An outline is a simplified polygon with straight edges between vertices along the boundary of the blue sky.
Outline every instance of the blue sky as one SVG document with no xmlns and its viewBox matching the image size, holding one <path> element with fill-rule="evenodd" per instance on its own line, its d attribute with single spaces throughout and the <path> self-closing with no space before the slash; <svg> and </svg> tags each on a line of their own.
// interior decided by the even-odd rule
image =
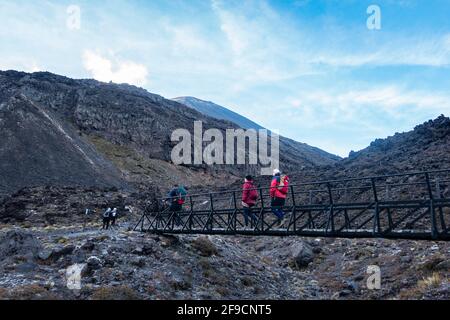
<svg viewBox="0 0 450 320">
<path fill-rule="evenodd" d="M 129 82 L 169 98 L 188 95 L 218 103 L 246 116 L 270 129 L 278 129 L 281 134 L 343 156 L 350 151 L 364 148 L 373 140 L 411 129 L 416 125 L 441 114 L 450 115 L 450 1 L 388 0 L 348 0 L 236 1 L 232 0 L 102 1 L 50 1 L 0 0 L 0 70 L 11 69 L 30 71 L 48 71 L 76 78 L 95 78 L 102 81 Z M 365 11 L 373 3 L 381 9 L 381 30 L 368 30 L 366 22 L 370 15 Z M 72 24 L 74 15 L 68 8 L 73 5 L 80 9 L 80 25 Z"/>
</svg>

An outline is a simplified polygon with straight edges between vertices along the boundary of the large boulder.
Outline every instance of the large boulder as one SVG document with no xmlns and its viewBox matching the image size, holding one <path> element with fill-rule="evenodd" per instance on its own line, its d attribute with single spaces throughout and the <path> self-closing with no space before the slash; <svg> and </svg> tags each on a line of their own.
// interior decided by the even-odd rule
<svg viewBox="0 0 450 320">
<path fill-rule="evenodd" d="M 314 257 L 313 249 L 312 249 L 310 245 L 305 242 L 301 241 L 300 242 L 296 242 L 291 245 L 290 248 L 290 259 L 289 264 L 293 267 L 298 269 L 303 268 L 307 266 L 313 261 Z"/>
<path fill-rule="evenodd" d="M 87 259 L 87 265 L 90 270 L 97 270 L 102 268 L 103 264 L 102 260 L 99 258 L 95 256 L 92 256 Z"/>
<path fill-rule="evenodd" d="M 19 229 L 11 230 L 7 232 L 0 235 L 0 259 L 2 260 L 10 257 L 17 256 L 23 256 L 30 259 L 37 257 L 37 256 L 41 249 L 41 244 L 33 234 Z"/>
<path fill-rule="evenodd" d="M 66 245 L 68 246 L 60 246 L 50 249 L 46 249 L 48 248 L 41 250 L 38 254 L 38 258 L 45 261 L 46 260 L 50 260 L 50 259 L 55 261 L 64 256 L 69 255 L 73 253 L 75 249 L 75 246 L 71 245 Z"/>
<path fill-rule="evenodd" d="M 7 197 L 0 202 L 0 221 L 6 222 L 15 221 L 24 221 L 30 216 L 30 212 L 26 209 L 29 202 L 28 198 L 27 200 L 18 197 Z"/>
</svg>

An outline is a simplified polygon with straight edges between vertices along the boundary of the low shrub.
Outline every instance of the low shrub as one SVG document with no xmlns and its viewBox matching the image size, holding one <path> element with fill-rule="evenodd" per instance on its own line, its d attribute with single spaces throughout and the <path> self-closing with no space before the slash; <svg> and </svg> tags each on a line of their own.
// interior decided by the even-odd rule
<svg viewBox="0 0 450 320">
<path fill-rule="evenodd" d="M 28 285 L 13 288 L 8 291 L 5 295 L 7 300 L 55 300 L 59 298 L 56 295 L 49 291 L 45 288 L 36 284 Z"/>
<path fill-rule="evenodd" d="M 204 237 L 199 237 L 192 241 L 192 247 L 198 251 L 202 256 L 209 257 L 213 255 L 217 255 L 218 254 L 218 250 L 216 247 L 208 238 Z"/>
<path fill-rule="evenodd" d="M 139 300 L 140 298 L 139 294 L 135 290 L 128 286 L 122 285 L 124 286 L 112 287 L 103 287 L 95 289 L 91 297 L 92 300 Z"/>
</svg>

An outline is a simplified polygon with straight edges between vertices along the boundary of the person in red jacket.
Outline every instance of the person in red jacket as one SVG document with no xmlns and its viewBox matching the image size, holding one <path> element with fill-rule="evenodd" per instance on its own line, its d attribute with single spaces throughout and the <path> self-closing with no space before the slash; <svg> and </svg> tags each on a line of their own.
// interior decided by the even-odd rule
<svg viewBox="0 0 450 320">
<path fill-rule="evenodd" d="M 248 228 L 249 216 L 251 219 L 251 227 L 253 228 L 256 224 L 256 217 L 252 211 L 252 209 L 256 204 L 258 197 L 258 193 L 253 183 L 253 177 L 249 175 L 250 176 L 246 176 L 244 185 L 243 186 L 242 201 L 243 211 L 245 222 L 245 227 Z"/>
<path fill-rule="evenodd" d="M 280 225 L 282 225 L 284 217 L 283 207 L 285 203 L 289 188 L 289 180 L 288 176 L 281 174 L 280 170 L 274 169 L 273 176 L 270 188 L 271 204 L 271 210 L 276 216 Z"/>
</svg>

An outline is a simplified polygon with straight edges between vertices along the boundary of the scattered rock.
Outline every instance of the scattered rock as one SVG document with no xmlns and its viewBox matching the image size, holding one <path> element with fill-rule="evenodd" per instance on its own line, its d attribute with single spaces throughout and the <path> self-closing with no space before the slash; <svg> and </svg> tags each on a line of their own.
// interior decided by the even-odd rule
<svg viewBox="0 0 450 320">
<path fill-rule="evenodd" d="M 410 256 L 402 256 L 400 259 L 401 263 L 410 263 L 412 261 L 412 257 Z"/>
<path fill-rule="evenodd" d="M 365 275 L 361 273 L 362 274 L 359 274 L 354 277 L 354 281 L 361 281 L 365 279 Z"/>
<path fill-rule="evenodd" d="M 143 249 L 142 247 L 138 247 L 134 249 L 133 250 L 131 253 L 137 255 L 143 255 Z"/>
<path fill-rule="evenodd" d="M 40 250 L 38 254 L 38 258 L 43 261 L 53 260 L 55 261 L 64 256 L 69 255 L 73 253 L 75 249 L 75 245 L 68 245 L 67 246 L 63 246 L 63 247 L 59 246 L 51 249 L 47 248 Z"/>
<path fill-rule="evenodd" d="M 351 295 L 352 291 L 347 289 L 343 290 L 339 292 L 339 297 L 347 297 L 347 296 Z"/>
<path fill-rule="evenodd" d="M 144 258 L 140 257 L 136 257 L 132 259 L 131 258 L 130 264 L 140 268 L 144 267 L 146 263 Z"/>
<path fill-rule="evenodd" d="M 92 270 L 96 270 L 101 269 L 103 265 L 101 259 L 95 256 L 92 256 L 87 259 L 87 266 Z"/>
<path fill-rule="evenodd" d="M 75 249 L 75 246 L 73 245 L 66 245 L 68 246 L 61 247 L 57 247 L 53 249 L 52 257 L 53 257 L 56 259 L 60 258 L 59 257 L 67 255 L 72 254 Z"/>
<path fill-rule="evenodd" d="M 435 268 L 436 270 L 449 271 L 450 269 L 450 260 L 447 260 L 443 261 L 437 264 Z"/>
<path fill-rule="evenodd" d="M 354 293 L 358 293 L 360 292 L 360 288 L 358 284 L 354 281 L 347 281 L 347 290 L 349 290 Z"/>
<path fill-rule="evenodd" d="M 161 246 L 166 248 L 169 247 L 173 246 L 179 243 L 179 238 L 175 236 L 170 235 L 166 235 L 162 237 L 161 238 Z"/>
<path fill-rule="evenodd" d="M 320 254 L 322 252 L 322 248 L 317 246 L 314 246 L 312 250 L 314 254 Z"/>
<path fill-rule="evenodd" d="M 291 267 L 293 267 L 297 269 L 300 269 L 309 265 L 314 259 L 314 254 L 312 250 L 311 246 L 304 242 L 300 241 L 291 245 L 290 249 L 290 253 L 291 257 L 289 262 L 290 262 Z"/>
<path fill-rule="evenodd" d="M 53 252 L 51 249 L 44 249 L 42 250 L 38 253 L 38 257 L 39 259 L 44 261 L 49 260 Z"/>
<path fill-rule="evenodd" d="M 105 257 L 104 262 L 103 266 L 104 265 L 106 267 L 115 267 L 113 266 L 117 263 L 116 262 L 112 257 Z"/>
<path fill-rule="evenodd" d="M 81 246 L 81 248 L 80 249 L 85 251 L 90 252 L 94 250 L 95 246 L 95 244 L 93 242 L 89 241 L 85 243 Z"/>
<path fill-rule="evenodd" d="M 420 270 L 431 271 L 436 270 L 437 265 L 444 261 L 444 257 L 438 254 L 439 255 L 435 255 L 429 258 L 423 263 L 417 266 L 419 267 L 416 267 Z"/>
<path fill-rule="evenodd" d="M 27 273 L 35 271 L 38 267 L 39 266 L 35 263 L 31 262 L 25 262 L 27 263 L 23 263 L 16 266 L 16 272 L 21 273 Z"/>
</svg>

